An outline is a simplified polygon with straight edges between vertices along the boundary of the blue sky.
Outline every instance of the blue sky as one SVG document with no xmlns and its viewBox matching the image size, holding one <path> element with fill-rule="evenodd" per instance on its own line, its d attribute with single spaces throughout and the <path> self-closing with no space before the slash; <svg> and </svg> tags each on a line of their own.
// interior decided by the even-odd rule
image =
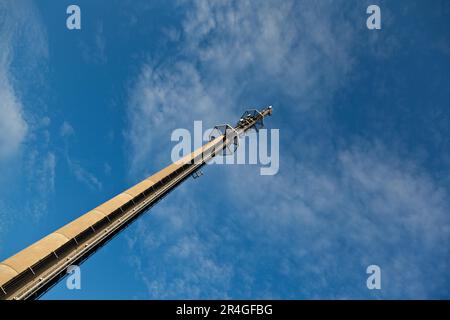
<svg viewBox="0 0 450 320">
<path fill-rule="evenodd" d="M 260 176 L 258 166 L 207 166 L 201 179 L 189 180 L 82 265 L 82 290 L 67 290 L 63 281 L 42 298 L 48 299 L 283 298 L 289 299 L 408 298 L 450 298 L 449 260 L 450 230 L 450 131 L 449 107 L 450 99 L 450 6 L 447 1 L 204 1 L 0 1 L 0 184 L 0 257 L 1 261 L 168 164 L 173 145 L 169 135 L 175 128 L 192 128 L 194 120 L 203 120 L 205 128 L 226 122 L 234 123 L 246 108 L 273 105 L 275 113 L 266 123 L 269 128 L 280 128 L 280 172 L 274 176 Z M 382 269 L 382 290 L 369 291 L 366 287 L 366 266 L 377 263 Z M 65 27 L 67 5 L 79 4 L 82 14 L 82 30 L 70 31 Z M 366 7 L 378 3 L 382 16 L 382 30 L 371 31 L 366 28 Z"/>
</svg>

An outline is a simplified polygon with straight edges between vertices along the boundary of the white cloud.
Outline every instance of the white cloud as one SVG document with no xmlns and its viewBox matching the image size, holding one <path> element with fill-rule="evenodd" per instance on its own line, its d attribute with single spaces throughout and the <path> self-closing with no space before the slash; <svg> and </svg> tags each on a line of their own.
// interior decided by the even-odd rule
<svg viewBox="0 0 450 320">
<path fill-rule="evenodd" d="M 1 23 L 0 28 L 0 115 L 0 160 L 8 158 L 17 152 L 25 137 L 27 130 L 27 124 L 24 119 L 21 102 L 12 86 L 11 75 L 9 70 L 12 57 L 13 45 L 13 30 L 11 30 L 11 22 L 8 16 L 9 7 L 5 4 L 0 4 L 0 19 Z"/>
<path fill-rule="evenodd" d="M 162 70 L 145 65 L 131 94 L 130 105 L 128 112 L 129 122 L 129 129 L 126 136 L 131 146 L 131 166 L 133 174 L 140 173 L 148 167 L 150 158 L 158 165 L 166 159 L 155 159 L 155 152 L 168 142 L 165 138 L 170 136 L 170 132 L 179 126 L 191 126 L 193 121 L 201 119 L 214 124 L 206 115 L 210 114 L 209 118 L 219 118 L 217 113 L 218 109 L 214 101 L 213 93 L 206 91 L 197 70 L 189 63 L 181 62 Z"/>
<path fill-rule="evenodd" d="M 67 158 L 67 162 L 69 166 L 70 169 L 78 181 L 88 186 L 90 189 L 95 190 L 101 190 L 103 186 L 100 180 L 93 174 L 80 165 L 77 161 L 72 161 L 68 156 Z"/>
<path fill-rule="evenodd" d="M 106 40 L 104 35 L 104 31 L 103 22 L 98 22 L 95 27 L 95 32 L 93 33 L 93 37 L 92 41 L 88 42 L 81 42 L 79 44 L 82 57 L 88 63 L 99 64 L 103 64 L 107 63 L 107 57 L 105 47 L 106 49 Z"/>
<path fill-rule="evenodd" d="M 273 103 L 271 93 L 277 92 L 278 98 L 283 95 L 290 99 L 296 99 L 296 104 L 281 112 L 297 114 L 303 110 L 322 105 L 332 97 L 336 89 L 340 87 L 352 66 L 351 49 L 355 41 L 351 36 L 351 28 L 345 28 L 340 6 L 323 3 L 313 6 L 297 1 L 280 2 L 270 1 L 261 2 L 237 1 L 232 5 L 228 1 L 196 2 L 192 7 L 188 4 L 186 17 L 183 21 L 181 54 L 176 61 L 151 60 L 144 64 L 131 92 L 128 111 L 129 125 L 126 133 L 130 146 L 130 158 L 132 173 L 142 172 L 161 149 L 161 142 L 165 144 L 170 131 L 177 127 L 191 126 L 193 120 L 203 120 L 208 127 L 228 121 L 232 121 L 248 107 L 246 98 L 257 88 L 264 88 L 258 101 L 264 101 L 268 105 Z"/>
<path fill-rule="evenodd" d="M 306 288 L 302 288 L 304 297 L 331 298 L 363 298 L 368 294 L 364 285 L 364 267 L 373 264 L 379 264 L 384 273 L 383 290 L 374 297 L 395 298 L 428 298 L 445 289 L 445 284 L 441 284 L 441 278 L 448 266 L 448 246 L 450 231 L 448 193 L 412 161 L 401 159 L 378 144 L 355 144 L 354 146 L 337 152 L 336 158 L 332 156 L 304 159 L 300 164 L 291 157 L 284 158 L 284 171 L 270 179 L 259 178 L 252 168 L 237 168 L 227 180 L 232 191 L 229 197 L 238 203 L 245 213 L 237 218 L 250 227 L 248 231 L 255 240 L 264 236 L 267 251 L 271 252 L 290 276 L 298 278 L 300 283 L 305 283 Z M 279 247 L 285 248 L 283 254 L 277 253 Z M 251 259 L 259 259 L 260 254 L 256 253 Z M 329 296 L 320 295 L 329 291 Z M 335 282 L 342 283 L 336 288 Z"/>
<path fill-rule="evenodd" d="M 159 150 L 160 144 L 168 143 L 170 126 L 188 126 L 195 119 L 202 119 L 211 125 L 226 119 L 233 120 L 243 107 L 239 102 L 243 92 L 256 85 L 276 88 L 291 97 L 301 98 L 303 109 L 318 105 L 316 100 L 329 97 L 339 84 L 339 79 L 347 72 L 348 56 L 345 39 L 339 34 L 340 39 L 330 45 L 323 37 L 334 30 L 326 18 L 317 28 L 317 15 L 324 15 L 331 19 L 332 15 L 321 5 L 314 11 L 300 11 L 306 18 L 307 24 L 303 33 L 305 42 L 300 42 L 296 21 L 303 20 L 290 14 L 294 2 L 285 4 L 237 2 L 233 9 L 222 3 L 199 2 L 193 13 L 184 22 L 184 34 L 188 37 L 184 53 L 188 58 L 174 64 L 168 63 L 156 68 L 151 60 L 144 66 L 132 92 L 129 114 L 130 123 L 129 138 L 131 142 L 132 166 L 134 172 L 141 172 Z M 145 237 L 144 258 L 162 246 L 167 252 L 162 261 L 178 263 L 174 269 L 179 273 L 175 278 L 161 270 L 153 270 L 149 261 L 136 260 L 137 265 L 142 264 L 144 269 L 139 269 L 147 284 L 151 295 L 155 297 L 174 297 L 184 294 L 187 298 L 198 297 L 227 297 L 231 279 L 234 271 L 213 254 L 221 247 L 223 234 L 216 235 L 207 242 L 201 240 L 194 228 L 211 229 L 211 225 L 203 225 L 199 222 L 206 213 L 191 204 L 185 208 L 163 207 L 165 213 L 164 220 L 170 216 L 170 225 L 158 231 L 149 228 L 138 237 Z M 50 153 L 34 153 L 29 172 L 38 166 L 38 189 L 54 190 L 55 157 Z M 94 189 L 101 189 L 101 182 L 78 163 L 69 162 L 77 179 Z M 24 120 L 22 107 L 8 74 L 6 83 L 18 124 Z M 305 210 L 301 221 L 312 223 L 315 219 L 311 211 Z M 243 284 L 251 289 L 251 270 L 246 270 Z M 17 150 L 25 137 L 16 133 L 13 151 Z M 45 212 L 44 202 L 33 203 L 34 212 Z M 280 212 L 288 216 L 290 208 L 286 204 Z M 178 229 L 188 227 L 191 233 L 187 235 Z M 212 37 L 215 41 L 204 46 L 204 42 Z M 193 195 L 186 193 L 185 198 Z M 292 221 L 286 216 L 287 223 Z M 323 184 L 328 183 L 324 177 Z"/>
<path fill-rule="evenodd" d="M 30 151 L 27 158 L 27 162 L 24 166 L 24 171 L 28 173 L 26 181 L 26 191 L 30 194 L 34 195 L 25 201 L 26 208 L 30 215 L 28 215 L 36 221 L 46 214 L 48 207 L 48 203 L 55 190 L 55 182 L 57 159 L 55 154 L 50 151 L 39 151 L 36 149 Z"/>
<path fill-rule="evenodd" d="M 22 98 L 18 93 L 17 87 L 19 83 L 15 77 L 11 70 L 11 65 L 15 60 L 17 55 L 28 62 L 23 64 L 23 70 L 30 71 L 40 62 L 41 58 L 45 58 L 47 54 L 46 36 L 32 3 L 28 1 L 2 1 L 0 4 L 0 115 L 0 160 L 10 158 L 17 154 L 26 138 L 29 128 L 26 115 L 26 106 L 23 105 Z M 23 43 L 27 43 L 18 50 L 17 46 Z"/>
<path fill-rule="evenodd" d="M 349 5 L 344 2 L 337 4 L 325 1 L 312 5 L 306 1 L 266 1 L 262 2 L 250 1 L 216 1 L 214 2 L 196 2 L 183 24 L 188 47 L 187 52 L 199 60 L 200 70 L 207 70 L 203 75 L 217 86 L 225 85 L 234 91 L 239 92 L 248 87 L 259 85 L 269 88 L 276 88 L 278 92 L 304 100 L 304 105 L 296 107 L 304 109 L 315 106 L 324 94 L 328 97 L 340 86 L 343 79 L 352 66 L 350 51 L 355 41 L 352 30 L 342 17 Z"/>
<path fill-rule="evenodd" d="M 183 22 L 181 59 L 159 63 L 149 61 L 144 65 L 131 92 L 128 114 L 129 128 L 127 134 L 131 147 L 130 158 L 132 174 L 149 173 L 151 163 L 164 163 L 163 159 L 155 157 L 169 141 L 171 128 L 191 126 L 193 120 L 203 119 L 208 127 L 225 121 L 234 121 L 246 106 L 241 104 L 254 88 L 262 88 L 263 95 L 258 101 L 271 98 L 270 92 L 301 102 L 280 112 L 296 113 L 316 107 L 322 102 L 329 100 L 351 67 L 350 49 L 353 43 L 347 32 L 338 31 L 333 24 L 341 20 L 336 6 L 321 5 L 309 6 L 302 2 L 259 2 L 237 1 L 230 4 L 224 1 L 210 2 L 197 2 L 190 8 Z M 186 273 L 181 270 L 175 275 L 152 269 L 144 258 L 133 257 L 133 262 L 154 296 L 161 290 L 174 289 L 178 296 L 191 297 L 226 297 L 234 269 L 223 266 L 225 271 L 218 268 L 214 272 L 226 275 L 219 284 L 202 274 L 203 264 L 211 266 L 221 265 L 214 253 L 220 248 L 221 241 L 211 242 L 209 246 L 198 246 L 197 233 L 192 230 L 190 238 L 186 239 L 184 233 L 176 234 L 170 227 L 162 226 L 158 231 L 155 250 L 147 243 L 141 248 L 143 257 L 150 256 L 161 246 L 170 252 L 178 252 L 179 257 L 172 257 L 165 262 L 173 266 L 179 265 L 186 266 L 181 253 L 186 252 L 194 263 L 194 269 Z M 215 227 L 196 223 L 200 218 L 199 208 L 192 210 L 185 208 L 175 211 L 166 208 L 166 219 L 180 216 L 179 210 L 190 218 L 182 225 L 190 231 L 193 224 L 204 232 Z M 259 201 L 267 205 L 261 214 L 269 210 L 288 217 L 273 217 L 292 225 L 289 215 L 293 202 L 282 203 L 262 201 L 258 192 Z M 250 270 L 240 271 L 244 279 L 241 289 L 251 295 L 253 277 Z M 305 207 L 300 218 L 293 220 L 313 223 L 316 219 L 314 212 Z M 275 294 L 271 289 L 268 281 L 258 294 L 265 292 L 264 296 L 269 297 Z M 199 293 L 201 287 L 212 285 L 210 281 L 215 284 L 215 290 Z M 147 239 L 153 234 L 150 227 L 138 235 Z M 279 186 L 289 194 L 296 191 L 279 182 Z M 240 199 L 246 211 L 251 209 L 251 205 Z M 172 235 L 176 244 L 164 238 L 164 234 Z M 164 280 L 150 280 L 146 273 L 153 274 L 155 278 Z M 194 193 L 187 193 L 182 198 L 196 197 Z M 240 179 L 236 177 L 230 180 L 238 184 Z M 225 235 L 220 232 L 216 237 L 220 239 Z M 189 250 L 194 244 L 197 250 Z M 273 101 L 264 101 L 268 106 Z M 278 203 L 282 208 L 273 208 Z M 154 208 L 153 213 L 158 212 L 158 208 Z"/>
<path fill-rule="evenodd" d="M 107 176 L 111 174 L 112 170 L 112 168 L 110 164 L 108 163 L 104 163 L 103 167 L 103 171 L 106 176 L 107 174 Z"/>
<path fill-rule="evenodd" d="M 329 298 L 368 297 L 365 269 L 369 264 L 379 263 L 385 273 L 384 290 L 373 297 L 402 298 L 434 297 L 446 290 L 439 278 L 448 270 L 449 219 L 448 194 L 412 159 L 407 161 L 376 143 L 358 142 L 347 148 L 330 146 L 327 117 L 335 92 L 345 84 L 354 64 L 354 57 L 361 35 L 353 34 L 356 10 L 347 2 L 266 1 L 200 2 L 186 5 L 187 12 L 180 32 L 171 30 L 171 34 L 181 33 L 180 55 L 175 60 L 145 62 L 130 94 L 127 137 L 130 143 L 131 175 L 151 174 L 152 165 L 167 162 L 159 153 L 170 141 L 170 130 L 176 127 L 189 127 L 194 119 L 204 119 L 209 126 L 235 118 L 250 100 L 272 105 L 274 99 L 291 102 L 275 107 L 275 112 L 284 113 L 286 122 L 300 119 L 305 126 L 286 127 L 281 130 L 281 172 L 273 177 L 262 177 L 249 167 L 223 168 L 226 184 L 210 185 L 204 192 L 217 193 L 234 203 L 226 224 L 219 228 L 203 215 L 202 207 L 189 205 L 180 209 L 160 204 L 152 210 L 152 226 L 139 225 L 139 232 L 129 243 L 140 254 L 132 257 L 133 265 L 147 284 L 152 297 L 205 297 L 222 298 L 231 295 L 249 297 Z M 287 292 L 276 291 L 278 277 L 287 277 L 287 283 L 301 284 L 301 288 Z M 198 189 L 186 190 L 172 201 L 178 204 L 190 198 L 197 199 Z M 263 263 L 270 263 L 272 274 L 263 279 L 254 271 Z M 229 253 L 234 242 L 253 247 L 254 251 Z M 214 196 L 205 205 L 212 210 L 221 204 Z M 163 255 L 162 264 L 155 264 L 151 257 Z M 224 276 L 219 280 L 207 276 L 210 272 Z M 207 246 L 199 240 L 207 233 Z M 168 289 L 179 294 L 164 296 Z M 163 264 L 171 266 L 169 271 L 161 270 Z M 210 269 L 202 273 L 203 265 L 210 265 Z M 190 271 L 185 274 L 179 265 Z M 239 285 L 232 284 L 239 276 Z M 215 255 L 220 251 L 225 257 Z"/>
<path fill-rule="evenodd" d="M 75 136 L 75 131 L 71 124 L 67 121 L 64 121 L 60 128 L 60 136 L 62 137 L 66 144 L 65 156 L 67 164 L 71 172 L 75 176 L 76 180 L 84 184 L 92 190 L 102 190 L 103 186 L 100 180 L 91 172 L 82 166 L 80 162 L 69 155 L 69 147 L 68 142 L 69 138 Z M 108 164 L 104 164 L 104 169 L 105 175 L 109 173 L 111 169 Z"/>
<path fill-rule="evenodd" d="M 24 140 L 27 132 L 28 126 L 24 118 L 21 104 L 15 95 L 15 93 L 10 84 L 7 78 L 4 74 L 2 76 L 2 68 L 0 65 L 0 115 L 1 113 L 0 122 L 0 160 L 7 159 L 16 154 Z"/>
<path fill-rule="evenodd" d="M 72 136 L 76 133 L 75 132 L 72 126 L 69 122 L 65 121 L 64 121 L 60 128 L 60 135 L 65 138 L 66 137 Z"/>
<path fill-rule="evenodd" d="M 173 299 L 183 297 L 191 299 L 199 298 L 218 297 L 226 298 L 233 272 L 232 267 L 218 260 L 220 253 L 212 254 L 218 247 L 218 237 L 214 236 L 214 232 L 210 232 L 210 239 L 206 242 L 199 231 L 209 227 L 204 218 L 208 215 L 207 211 L 188 199 L 190 195 L 185 193 L 178 200 L 183 199 L 181 207 L 170 203 L 175 199 L 171 196 L 172 201 L 165 201 L 160 203 L 153 209 L 149 219 L 143 218 L 138 221 L 134 232 L 127 234 L 130 255 L 129 259 L 130 263 L 135 269 L 137 274 L 143 281 L 147 288 L 149 297 L 155 299 Z M 158 258 L 159 263 L 154 263 L 148 258 L 153 256 Z M 164 265 L 170 266 L 170 270 L 165 270 Z"/>
<path fill-rule="evenodd" d="M 47 203 L 54 190 L 56 159 L 55 153 L 49 150 L 50 135 L 48 129 L 51 119 L 44 115 L 33 99 L 28 99 L 36 87 L 41 89 L 43 73 L 40 68 L 45 67 L 46 59 L 48 55 L 46 32 L 40 20 L 39 14 L 33 3 L 27 0 L 17 1 L 6 0 L 0 2 L 0 171 L 2 183 L 10 185 L 11 194 L 4 194 L 3 202 L 8 211 L 2 212 L 1 219 L 6 220 L 13 211 L 15 219 L 28 218 L 38 219 L 47 209 Z M 24 199 L 20 204 L 13 202 L 19 189 Z M 19 65 L 21 68 L 13 67 Z"/>
</svg>

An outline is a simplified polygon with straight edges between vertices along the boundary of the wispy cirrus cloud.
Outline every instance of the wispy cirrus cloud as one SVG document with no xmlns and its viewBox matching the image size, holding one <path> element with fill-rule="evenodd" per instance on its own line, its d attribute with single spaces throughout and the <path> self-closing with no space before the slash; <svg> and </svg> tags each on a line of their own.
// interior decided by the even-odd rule
<svg viewBox="0 0 450 320">
<path fill-rule="evenodd" d="M 65 120 L 60 127 L 59 131 L 60 135 L 63 139 L 65 144 L 65 158 L 69 169 L 74 176 L 77 181 L 85 185 L 90 189 L 100 191 L 103 187 L 102 182 L 98 179 L 96 175 L 91 172 L 82 165 L 78 159 L 74 159 L 73 157 L 69 155 L 69 140 L 76 136 L 76 132 L 71 123 Z"/>
<path fill-rule="evenodd" d="M 0 112 L 2 115 L 0 118 L 0 160 L 6 159 L 16 154 L 24 140 L 27 132 L 28 126 L 24 118 L 22 105 L 16 91 L 13 87 L 13 81 L 10 67 L 14 50 L 14 44 L 13 40 L 15 36 L 16 31 L 12 24 L 14 19 L 11 15 L 11 6 L 6 2 L 0 3 L 0 102 Z"/>
<path fill-rule="evenodd" d="M 263 3 L 250 1 L 180 3 L 186 11 L 181 27 L 170 31 L 180 50 L 177 56 L 144 63 L 130 93 L 127 137 L 130 144 L 130 175 L 151 174 L 151 164 L 161 165 L 165 159 L 155 155 L 170 141 L 170 125 L 189 127 L 194 119 L 204 119 L 208 125 L 234 119 L 246 105 L 275 104 L 274 124 L 282 124 L 281 138 L 280 173 L 273 177 L 262 177 L 248 167 L 220 168 L 225 174 L 211 173 L 212 178 L 204 177 L 205 188 L 195 187 L 179 190 L 159 208 L 152 208 L 153 219 L 139 225 L 137 234 L 130 242 L 130 248 L 139 252 L 130 259 L 146 283 L 151 297 L 268 298 L 411 298 L 448 297 L 446 270 L 448 258 L 449 221 L 448 192 L 413 156 L 408 158 L 377 141 L 377 137 L 368 137 L 344 144 L 336 141 L 332 127 L 333 98 L 352 76 L 364 34 L 355 32 L 355 23 L 363 20 L 357 17 L 364 6 L 349 2 L 267 1 Z M 383 292 L 369 292 L 365 286 L 365 267 L 378 263 L 383 269 Z M 219 280 L 200 271 L 205 263 Z M 204 208 L 183 204 L 195 198 Z M 225 210 L 228 216 L 222 218 L 214 214 Z M 162 257 L 161 262 L 152 260 L 154 256 Z M 387 59 L 388 51 L 381 58 Z"/>
<path fill-rule="evenodd" d="M 260 179 L 250 170 L 238 168 L 227 181 L 232 192 L 230 197 L 247 209 L 246 214 L 235 217 L 234 211 L 230 212 L 231 218 L 242 220 L 242 225 L 252 226 L 248 230 L 254 239 L 260 239 L 267 252 L 254 252 L 254 256 L 249 258 L 260 261 L 270 259 L 276 260 L 282 273 L 287 273 L 300 288 L 297 297 L 308 298 L 417 298 L 444 297 L 448 292 L 442 278 L 448 265 L 448 239 L 450 232 L 448 193 L 412 160 L 405 160 L 379 144 L 361 143 L 344 148 L 325 158 L 313 156 L 298 162 L 290 157 L 284 158 L 284 170 L 272 179 Z M 365 268 L 371 264 L 379 264 L 383 271 L 383 290 L 379 292 L 368 292 L 364 282 Z M 309 149 L 304 147 L 304 152 L 308 153 Z"/>
<path fill-rule="evenodd" d="M 0 66 L 0 98 L 2 102 L 0 104 L 0 112 L 2 116 L 0 119 L 0 159 L 7 159 L 16 154 L 19 150 L 25 138 L 28 128 L 28 126 L 24 118 L 21 104 L 15 95 L 15 94 L 4 71 L 1 70 L 5 66 Z"/>
<path fill-rule="evenodd" d="M 105 49 L 106 45 L 106 41 L 104 35 L 104 30 L 103 23 L 100 22 L 96 24 L 95 29 L 91 43 L 80 42 L 79 45 L 83 59 L 87 62 L 85 63 L 99 64 L 101 65 L 107 63 L 107 57 Z"/>
<path fill-rule="evenodd" d="M 0 174 L 2 183 L 8 183 L 11 187 L 11 194 L 4 194 L 5 206 L 34 219 L 41 217 L 47 209 L 47 202 L 54 189 L 56 158 L 55 153 L 49 148 L 50 136 L 48 128 L 51 120 L 36 102 L 31 99 L 29 92 L 33 91 L 35 86 L 42 87 L 42 72 L 35 71 L 44 67 L 48 55 L 47 38 L 45 29 L 41 23 L 39 13 L 31 1 L 7 1 L 0 2 L 0 155 Z M 21 203 L 13 203 L 16 196 L 13 192 L 18 189 L 29 193 Z M 1 214 L 6 219 L 7 211 Z M 21 182 L 26 185 L 20 187 Z M 15 218 L 21 218 L 20 214 Z"/>
<path fill-rule="evenodd" d="M 70 169 L 73 173 L 76 179 L 80 182 L 84 184 L 93 190 L 101 190 L 103 186 L 100 180 L 93 174 L 78 163 L 68 158 L 67 157 L 68 164 Z"/>
<path fill-rule="evenodd" d="M 262 3 L 243 1 L 231 3 L 219 2 L 197 2 L 192 5 L 186 3 L 186 15 L 179 32 L 172 30 L 171 34 L 181 33 L 182 44 L 180 56 L 175 60 L 150 61 L 143 66 L 131 93 L 128 112 L 129 128 L 127 134 L 131 147 L 130 162 L 132 174 L 150 173 L 150 164 L 161 165 L 165 160 L 154 156 L 167 143 L 172 125 L 189 127 L 193 120 L 202 119 L 206 126 L 212 126 L 226 119 L 233 121 L 249 101 L 246 97 L 261 93 L 261 88 L 266 88 L 262 96 L 252 101 L 270 104 L 276 93 L 288 99 L 300 99 L 300 104 L 277 111 L 296 114 L 302 110 L 318 107 L 319 101 L 328 101 L 351 67 L 350 52 L 353 40 L 346 34 L 336 32 L 330 20 L 339 23 L 340 14 L 334 7 L 325 5 L 311 6 L 304 2 L 286 2 L 281 5 L 271 1 Z M 182 252 L 188 252 L 188 257 L 194 261 L 194 270 L 163 273 L 147 265 L 145 258 L 132 257 L 141 275 L 153 274 L 156 279 L 152 280 L 146 277 L 152 297 L 162 297 L 169 292 L 171 297 L 225 297 L 240 290 L 231 290 L 235 265 L 224 266 L 221 258 L 213 254 L 220 249 L 221 240 L 225 235 L 219 232 L 215 237 L 219 240 L 198 246 L 202 233 L 216 228 L 208 223 L 200 224 L 192 222 L 201 220 L 201 209 L 183 208 L 184 218 L 168 204 L 164 211 L 171 213 L 163 216 L 170 221 L 175 218 L 190 235 L 186 237 L 182 231 L 174 235 L 169 223 L 158 228 L 158 244 L 156 252 L 147 245 L 142 247 L 136 244 L 143 257 L 161 253 L 160 248 L 180 254 L 167 257 L 166 264 L 186 266 Z M 216 277 L 224 277 L 221 281 L 205 277 L 209 272 L 202 272 L 204 264 L 215 268 Z M 250 270 L 240 272 L 249 282 L 242 285 L 251 291 L 251 281 L 255 281 Z M 269 284 L 263 289 L 265 297 L 276 296 Z M 137 234 L 146 239 L 153 233 L 148 226 L 145 231 Z M 198 199 L 194 192 L 187 191 L 181 197 Z M 185 251 L 183 247 L 195 245 L 198 249 Z M 164 234 L 169 234 L 174 241 L 166 241 Z M 251 209 L 248 203 L 244 207 L 246 211 Z M 154 208 L 152 213 L 159 212 L 159 208 Z"/>
<path fill-rule="evenodd" d="M 26 61 L 21 68 L 26 71 L 30 71 L 38 65 L 42 59 L 44 61 L 48 54 L 46 35 L 32 2 L 28 1 L 8 1 L 0 2 L 0 111 L 2 115 L 0 119 L 0 160 L 17 154 L 26 137 L 30 129 L 30 118 L 33 118 L 33 113 L 28 106 L 24 106 L 23 98 L 19 92 L 21 82 L 17 77 L 16 70 L 12 66 L 13 62 Z"/>
<path fill-rule="evenodd" d="M 150 215 L 143 218 L 129 237 L 130 263 L 147 287 L 149 297 L 158 299 L 171 298 L 327 298 L 332 299 L 355 298 L 427 298 L 447 296 L 448 238 L 450 231 L 448 193 L 412 161 L 406 161 L 379 144 L 353 144 L 324 159 L 312 157 L 300 163 L 290 156 L 284 158 L 284 166 L 280 174 L 269 178 L 259 176 L 257 171 L 249 167 L 219 168 L 227 171 L 222 176 L 210 171 L 197 182 L 190 182 L 153 208 Z M 382 268 L 382 292 L 369 292 L 365 286 L 367 265 L 376 264 Z M 203 201 L 206 194 L 209 201 Z"/>
<path fill-rule="evenodd" d="M 181 3 L 187 11 L 180 29 L 169 30 L 169 35 L 182 33 L 182 37 L 169 36 L 170 41 L 177 41 L 181 38 L 180 53 L 177 57 L 168 59 L 161 57 L 147 61 L 143 66 L 131 90 L 128 111 L 129 124 L 126 136 L 130 145 L 131 172 L 140 172 L 161 146 L 158 142 L 172 130 L 171 124 L 175 122 L 177 127 L 187 127 L 195 120 L 202 119 L 206 126 L 213 126 L 226 120 L 233 121 L 248 105 L 280 98 L 295 99 L 295 106 L 287 107 L 289 112 L 296 114 L 304 110 L 322 105 L 332 97 L 335 90 L 341 86 L 352 65 L 351 51 L 356 41 L 342 16 L 345 9 L 326 3 L 310 6 L 307 1 L 288 1 L 281 5 L 270 1 L 259 3 L 248 1 L 237 1 L 232 4 L 224 1 L 212 2 Z M 255 89 L 262 93 L 255 98 Z"/>
<path fill-rule="evenodd" d="M 64 121 L 60 128 L 60 133 L 61 137 L 66 138 L 74 135 L 75 133 L 75 132 L 72 126 L 68 121 Z"/>
<path fill-rule="evenodd" d="M 29 174 L 26 180 L 27 186 L 27 192 L 34 195 L 30 200 L 26 202 L 27 212 L 30 213 L 34 221 L 37 221 L 46 214 L 48 207 L 48 203 L 55 190 L 55 183 L 57 158 L 54 152 L 50 151 L 40 151 L 35 149 L 31 151 L 24 167 Z"/>
<path fill-rule="evenodd" d="M 212 237 L 206 242 L 200 230 L 210 227 L 204 218 L 208 215 L 207 211 L 190 199 L 190 193 L 181 191 L 181 196 L 171 195 L 169 201 L 165 201 L 153 209 L 151 216 L 138 221 L 135 232 L 127 236 L 129 249 L 131 253 L 128 258 L 137 275 L 146 285 L 149 298 L 156 299 L 173 299 L 184 297 L 193 299 L 198 298 L 218 297 L 227 298 L 233 276 L 233 267 L 220 260 L 220 251 L 216 251 L 219 245 L 220 237 Z M 149 257 L 157 257 L 159 263 L 153 263 Z M 171 267 L 165 271 L 164 265 Z M 210 235 L 215 235 L 212 229 Z"/>
</svg>

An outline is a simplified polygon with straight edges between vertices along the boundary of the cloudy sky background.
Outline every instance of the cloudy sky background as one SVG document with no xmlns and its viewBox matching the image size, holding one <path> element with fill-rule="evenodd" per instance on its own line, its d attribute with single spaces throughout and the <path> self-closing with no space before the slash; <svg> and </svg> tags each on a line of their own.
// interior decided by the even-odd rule
<svg viewBox="0 0 450 320">
<path fill-rule="evenodd" d="M 259 166 L 207 166 L 201 179 L 188 181 L 82 265 L 82 291 L 68 291 L 63 282 L 43 297 L 52 299 L 95 298 L 292 298 L 449 298 L 450 174 L 449 130 L 450 6 L 446 1 L 377 1 L 382 11 L 382 31 L 371 31 L 366 28 L 366 8 L 374 1 L 160 1 L 76 1 L 82 11 L 82 31 L 70 31 L 65 28 L 66 10 L 71 1 L 0 1 L 0 181 L 4 187 L 0 200 L 0 258 L 7 257 L 170 163 L 171 133 L 176 128 L 193 128 L 193 120 L 202 120 L 205 128 L 224 122 L 234 123 L 246 108 L 273 105 L 275 114 L 266 121 L 267 127 L 280 129 L 280 172 L 274 176 L 259 176 Z M 382 290 L 372 292 L 366 288 L 366 266 L 377 263 L 382 269 Z"/>
</svg>

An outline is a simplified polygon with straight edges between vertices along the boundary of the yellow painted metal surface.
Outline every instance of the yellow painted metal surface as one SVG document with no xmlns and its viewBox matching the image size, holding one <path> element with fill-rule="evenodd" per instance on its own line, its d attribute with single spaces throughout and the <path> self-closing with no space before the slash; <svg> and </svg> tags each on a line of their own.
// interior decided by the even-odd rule
<svg viewBox="0 0 450 320">
<path fill-rule="evenodd" d="M 161 170 L 147 179 L 149 181 L 156 182 L 161 180 L 165 177 L 177 170 L 177 169 L 181 167 L 181 165 L 174 163 L 172 163 L 172 164 L 165 168 Z"/>
<path fill-rule="evenodd" d="M 69 239 L 71 239 L 75 237 L 85 230 L 89 228 L 102 219 L 105 218 L 106 215 L 96 210 L 92 210 L 68 224 L 57 230 L 56 233 L 63 235 Z"/>
<path fill-rule="evenodd" d="M 197 157 L 207 150 L 212 146 L 218 144 L 223 140 L 222 136 L 219 136 L 213 140 L 208 142 L 202 146 L 202 147 L 195 150 L 190 154 L 180 159 L 173 164 L 176 164 L 181 165 L 189 163 L 195 158 Z"/>
<path fill-rule="evenodd" d="M 8 266 L 0 263 L 0 285 L 2 285 L 14 277 L 18 275 L 18 274 L 15 270 Z"/>
<path fill-rule="evenodd" d="M 106 202 L 98 207 L 66 225 L 49 235 L 36 242 L 13 256 L 0 263 L 0 285 L 2 286 L 10 280 L 19 274 L 35 264 L 85 230 L 89 228 L 102 219 L 113 212 L 126 203 L 131 200 L 131 196 L 122 193 Z"/>
<path fill-rule="evenodd" d="M 122 193 L 107 201 L 94 209 L 108 216 L 113 212 L 125 204 L 133 198 L 131 196 L 127 194 Z"/>
<path fill-rule="evenodd" d="M 149 180 L 145 180 L 139 183 L 127 190 L 125 192 L 130 195 L 134 197 L 135 197 L 143 192 L 149 188 L 155 183 Z"/>
<path fill-rule="evenodd" d="M 1 264 L 8 266 L 15 270 L 17 273 L 21 273 L 51 253 L 69 240 L 64 236 L 60 234 L 53 233 L 47 236 L 24 249 L 15 255 L 3 261 Z"/>
</svg>

